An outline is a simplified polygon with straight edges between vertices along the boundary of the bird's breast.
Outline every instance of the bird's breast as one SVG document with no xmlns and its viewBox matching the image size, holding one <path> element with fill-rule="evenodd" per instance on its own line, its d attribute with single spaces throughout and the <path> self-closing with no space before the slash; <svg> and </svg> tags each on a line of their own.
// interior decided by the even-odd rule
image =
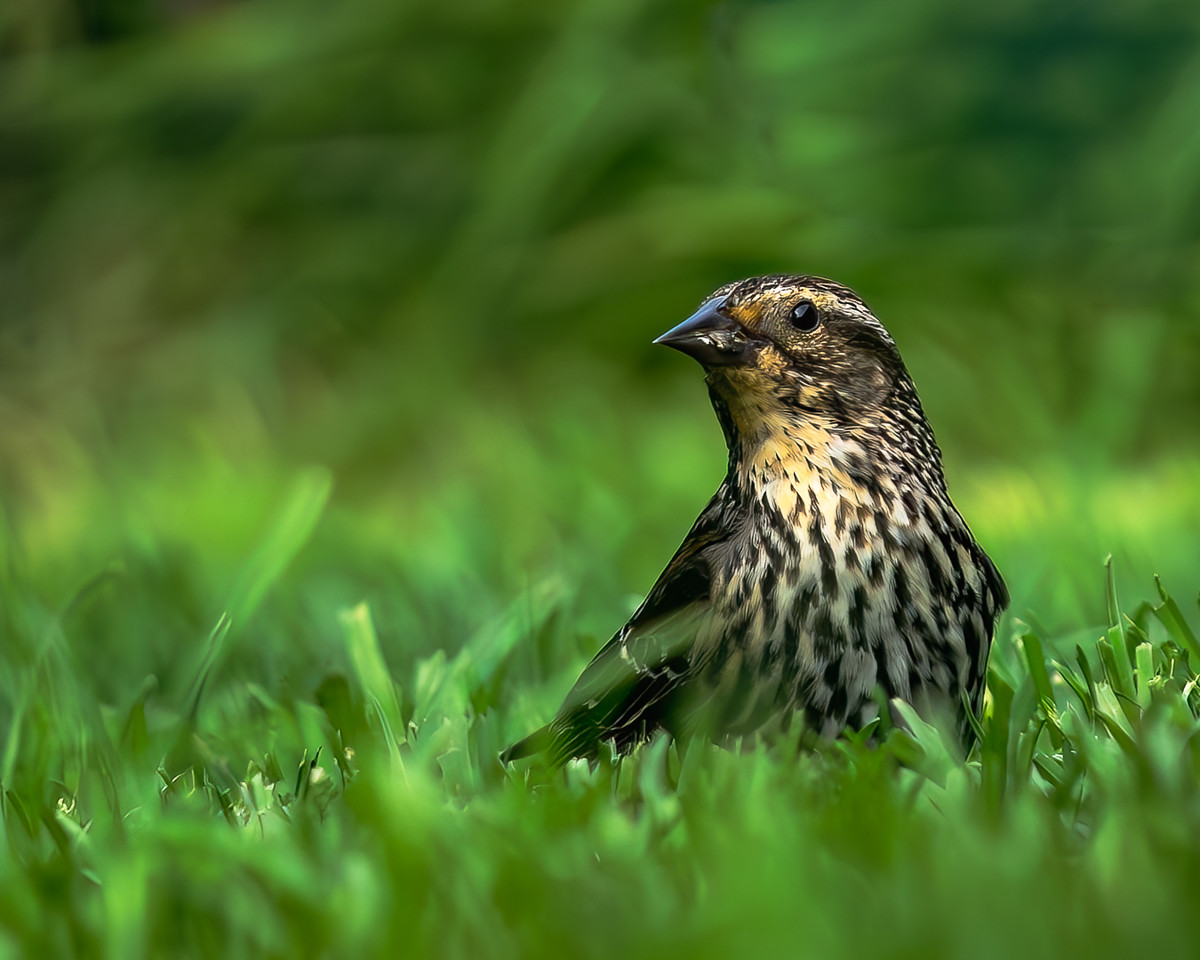
<svg viewBox="0 0 1200 960">
<path fill-rule="evenodd" d="M 775 701 L 824 706 L 821 698 L 842 698 L 847 706 L 868 701 L 877 685 L 903 698 L 922 683 L 948 690 L 965 681 L 969 666 L 967 634 L 983 586 L 970 556 L 970 533 L 953 525 L 954 509 L 927 491 L 913 491 L 882 470 L 871 472 L 871 460 L 862 446 L 815 428 L 773 438 L 759 446 L 741 467 L 738 483 L 743 511 L 735 534 L 725 542 L 712 589 L 713 626 L 704 645 L 713 670 L 757 676 Z"/>
</svg>

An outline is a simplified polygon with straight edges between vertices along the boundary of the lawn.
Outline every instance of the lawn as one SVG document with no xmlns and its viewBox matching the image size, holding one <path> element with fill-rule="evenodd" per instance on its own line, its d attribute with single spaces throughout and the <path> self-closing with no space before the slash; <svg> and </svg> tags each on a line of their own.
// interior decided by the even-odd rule
<svg viewBox="0 0 1200 960">
<path fill-rule="evenodd" d="M 32 4 L 0 21 L 0 813 L 0 957 L 685 956 L 939 957 L 1192 956 L 1200 841 L 1200 422 L 1195 139 L 1197 17 L 1172 4 L 1100 4 L 1045 17 L 1023 2 L 976 14 L 949 2 L 868 3 L 853 17 L 838 3 L 350 3 L 333 10 L 292 2 L 158 4 Z M 793 737 L 750 739 L 731 749 L 655 741 L 617 764 L 501 768 L 498 751 L 551 716 L 578 671 L 635 607 L 721 478 L 726 454 L 695 365 L 649 343 L 725 280 L 783 269 L 823 273 L 856 286 L 897 338 L 943 448 L 952 496 L 1007 579 L 1013 600 L 995 635 L 980 742 L 963 758 L 918 717 L 811 752 Z"/>
</svg>

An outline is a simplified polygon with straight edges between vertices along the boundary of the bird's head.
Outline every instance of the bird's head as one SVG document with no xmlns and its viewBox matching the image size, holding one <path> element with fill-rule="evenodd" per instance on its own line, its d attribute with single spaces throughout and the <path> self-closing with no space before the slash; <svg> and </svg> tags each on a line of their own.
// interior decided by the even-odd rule
<svg viewBox="0 0 1200 960">
<path fill-rule="evenodd" d="M 725 427 L 743 438 L 772 431 L 785 422 L 816 421 L 847 428 L 877 420 L 899 380 L 908 380 L 903 363 L 890 335 L 857 294 L 836 282 L 808 276 L 770 275 L 728 284 L 711 293 L 692 316 L 655 340 L 691 356 L 704 366 L 714 401 Z"/>
</svg>

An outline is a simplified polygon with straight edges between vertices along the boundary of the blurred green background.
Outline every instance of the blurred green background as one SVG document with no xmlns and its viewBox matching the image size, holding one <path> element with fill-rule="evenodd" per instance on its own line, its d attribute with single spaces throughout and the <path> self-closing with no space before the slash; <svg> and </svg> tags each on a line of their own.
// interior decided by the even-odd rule
<svg viewBox="0 0 1200 960">
<path fill-rule="evenodd" d="M 649 343 L 721 282 L 770 271 L 818 273 L 855 286 L 896 336 L 941 442 L 954 499 L 1009 581 L 1013 611 L 1058 655 L 1108 624 L 1100 562 L 1110 552 L 1127 610 L 1162 576 L 1193 620 L 1200 565 L 1200 5 L 1163 0 L 651 3 L 646 0 L 343 0 L 20 0 L 0 7 L 0 714 L 5 819 L 25 905 L 0 909 L 10 929 L 124 956 L 212 932 L 194 903 L 220 900 L 211 851 L 235 861 L 240 893 L 213 910 L 261 957 L 259 896 L 299 947 L 429 920 L 418 900 L 388 899 L 380 883 L 432 883 L 438 909 L 466 944 L 490 943 L 515 915 L 578 949 L 579 931 L 656 890 L 651 926 L 669 942 L 679 907 L 753 843 L 774 850 L 770 818 L 790 818 L 798 773 L 809 818 L 761 882 L 785 888 L 813 863 L 811 912 L 858 909 L 858 851 L 878 889 L 922 890 L 932 877 L 950 908 L 892 897 L 890 921 L 857 931 L 861 953 L 902 943 L 929 957 L 928 916 L 946 914 L 969 946 L 985 903 L 962 878 L 959 840 L 922 820 L 937 845 L 926 848 L 881 754 L 861 753 L 848 768 L 819 758 L 744 780 L 737 756 L 712 761 L 722 788 L 700 792 L 697 836 L 729 840 L 719 855 L 665 840 L 573 781 L 525 827 L 529 797 L 493 791 L 461 822 L 372 764 L 323 832 L 283 832 L 263 857 L 233 834 L 213 832 L 211 807 L 155 794 L 177 731 L 201 730 L 209 800 L 280 783 L 321 744 L 382 750 L 361 698 L 342 711 L 343 678 L 368 676 L 409 732 L 452 798 L 500 781 L 494 750 L 550 713 L 573 676 L 647 589 L 722 476 L 725 452 L 695 364 Z M 1101 872 L 1081 877 L 1035 839 L 1019 847 L 970 823 L 974 883 L 1007 876 L 1008 905 L 1099 877 L 1094 909 L 1132 938 L 1171 874 L 1147 853 L 1129 900 L 1117 834 L 1089 849 Z M 1196 791 L 1172 755 L 1161 766 L 1182 778 L 1150 819 L 1130 800 L 1122 824 L 1166 824 Z M 370 645 L 338 613 L 368 600 L 383 659 L 362 658 Z M 854 781 L 861 810 L 824 815 L 828 784 Z M 1008 957 L 1027 916 L 995 923 L 994 955 Z M 535 923 L 514 904 L 571 901 Z M 737 937 L 740 900 L 712 921 Z M 120 834 L 122 811 L 145 832 L 130 848 Z M 836 823 L 834 847 L 794 862 Z M 1175 842 L 1180 877 L 1194 874 L 1191 847 Z M 790 917 L 786 896 L 746 908 Z M 765 926 L 765 944 L 787 945 L 784 927 Z M 75 823 L 93 847 L 58 840 Z M 496 904 L 470 899 L 495 878 Z M 465 835 L 484 852 L 455 861 Z M 471 881 L 442 881 L 448 860 Z"/>
<path fill-rule="evenodd" d="M 597 633 L 619 624 L 626 595 L 644 591 L 721 476 L 724 455 L 696 368 L 648 342 L 722 281 L 766 271 L 817 272 L 856 286 L 897 336 L 944 448 L 953 493 L 1012 584 L 1015 612 L 1061 626 L 1101 620 L 1096 565 L 1110 551 L 1130 588 L 1146 592 L 1156 571 L 1185 591 L 1195 587 L 1200 525 L 1200 324 L 1200 67 L 1197 8 L 1181 3 L 838 3 L 453 2 L 61 2 L 9 6 L 0 23 L 0 456 L 10 562 L 49 569 L 66 594 L 111 561 L 152 564 L 166 579 L 199 565 L 217 579 L 259 531 L 287 476 L 306 463 L 333 471 L 335 517 L 355 529 L 352 550 L 311 551 L 310 563 L 343 569 L 350 551 L 362 570 L 336 584 L 386 605 L 394 650 L 451 648 L 533 578 L 587 556 Z M 169 675 L 173 643 L 193 642 L 213 613 L 192 597 L 193 619 L 163 636 L 154 671 Z M 121 653 L 90 645 L 117 680 Z"/>
<path fill-rule="evenodd" d="M 528 581 L 588 553 L 599 633 L 621 621 L 619 599 L 644 590 L 721 476 L 724 455 L 696 368 L 648 342 L 726 280 L 774 270 L 825 274 L 855 286 L 895 333 L 944 448 L 952 493 L 1011 581 L 1015 611 L 1059 627 L 1102 619 L 1096 565 L 1110 551 L 1129 590 L 1147 593 L 1155 571 L 1186 592 L 1199 573 L 1200 272 L 1200 12 L 1191 3 L 893 3 L 383 2 L 61 0 L 5 6 L 0 25 L 0 452 L 9 562 L 50 571 L 67 592 L 108 563 L 166 550 L 155 569 L 223 568 L 254 539 L 287 477 L 307 463 L 333 471 L 333 517 L 352 527 L 363 580 L 340 583 L 392 605 L 397 647 L 446 648 L 490 614 L 488 596 L 517 595 Z"/>
<path fill-rule="evenodd" d="M 0 96 L 0 452 L 10 560 L 65 599 L 113 562 L 152 574 L 174 606 L 147 666 L 169 680 L 181 644 L 194 646 L 216 615 L 198 582 L 219 584 L 260 533 L 289 478 L 305 464 L 332 470 L 335 500 L 305 573 L 326 608 L 367 597 L 380 606 L 389 648 L 399 658 L 456 646 L 532 583 L 553 572 L 583 590 L 584 633 L 610 631 L 655 574 L 721 476 L 724 452 L 696 368 L 648 342 L 723 281 L 766 271 L 816 272 L 855 285 L 897 336 L 943 445 L 953 493 L 1012 584 L 1015 612 L 1059 629 L 1102 620 L 1097 564 L 1112 551 L 1124 584 L 1144 594 L 1157 571 L 1185 592 L 1197 582 L 1200 518 L 1200 324 L 1200 125 L 1199 12 L 1179 3 L 1004 4 L 983 10 L 948 2 L 656 4 L 640 3 L 157 3 L 147 1 L 10 6 Z M 116 691 L 144 675 L 122 675 L 129 638 L 105 635 L 101 600 L 81 630 L 81 654 Z M 146 600 L 134 584 L 116 605 Z"/>
</svg>

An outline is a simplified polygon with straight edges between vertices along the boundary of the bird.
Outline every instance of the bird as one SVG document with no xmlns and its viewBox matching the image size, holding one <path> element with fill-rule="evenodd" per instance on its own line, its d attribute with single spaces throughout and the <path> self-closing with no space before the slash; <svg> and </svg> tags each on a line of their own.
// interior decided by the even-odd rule
<svg viewBox="0 0 1200 960">
<path fill-rule="evenodd" d="M 950 717 L 963 746 L 972 738 L 969 714 L 980 713 L 993 629 L 1008 600 L 1007 586 L 947 494 L 941 452 L 894 339 L 859 295 L 840 283 L 810 275 L 772 274 L 723 285 L 704 299 L 696 313 L 654 340 L 699 361 L 728 450 L 726 476 L 639 607 L 586 667 L 549 723 L 501 752 L 502 764 L 539 754 L 552 765 L 626 754 L 661 731 L 678 740 L 699 733 L 725 743 L 777 721 L 785 728 L 798 716 L 820 741 L 869 725 L 892 698 Z"/>
</svg>

